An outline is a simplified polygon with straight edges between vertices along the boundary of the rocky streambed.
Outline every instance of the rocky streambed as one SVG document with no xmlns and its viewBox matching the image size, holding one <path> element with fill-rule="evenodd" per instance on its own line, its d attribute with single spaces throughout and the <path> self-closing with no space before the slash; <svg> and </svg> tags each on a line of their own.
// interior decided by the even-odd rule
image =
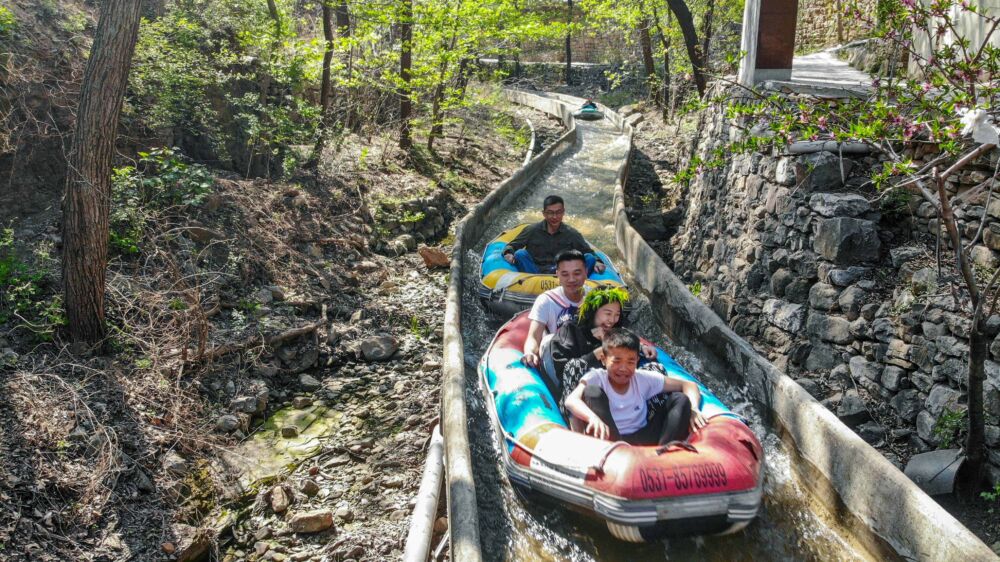
<svg viewBox="0 0 1000 562">
<path fill-rule="evenodd" d="M 266 411 L 268 402 L 281 404 L 243 443 L 224 453 L 214 467 L 230 481 L 225 507 L 217 507 L 209 518 L 219 535 L 214 546 L 211 533 L 198 533 L 194 528 L 176 529 L 179 540 L 163 546 L 179 560 L 192 560 L 216 548 L 219 560 L 383 560 L 401 556 L 428 443 L 438 412 L 441 342 L 440 310 L 443 306 L 445 269 L 429 270 L 418 254 L 409 254 L 392 260 L 376 256 L 369 273 L 371 288 L 365 306 L 345 322 L 331 326 L 326 340 L 331 350 L 328 365 L 299 374 L 296 379 L 280 386 L 263 377 L 254 380 L 250 392 L 233 400 L 234 408 L 242 413 L 220 416 L 219 429 Z M 281 348 L 293 364 L 297 356 L 311 354 L 310 342 Z M 435 544 L 445 533 L 448 522 L 443 516 L 435 523 Z"/>
</svg>

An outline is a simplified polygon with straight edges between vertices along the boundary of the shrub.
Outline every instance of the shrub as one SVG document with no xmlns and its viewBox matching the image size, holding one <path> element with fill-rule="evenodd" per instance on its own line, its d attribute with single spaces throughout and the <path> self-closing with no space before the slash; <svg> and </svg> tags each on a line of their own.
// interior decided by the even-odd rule
<svg viewBox="0 0 1000 562">
<path fill-rule="evenodd" d="M 17 20 L 11 11 L 7 8 L 3 6 L 0 6 L 0 38 L 4 38 L 12 35 L 17 26 Z"/>
</svg>

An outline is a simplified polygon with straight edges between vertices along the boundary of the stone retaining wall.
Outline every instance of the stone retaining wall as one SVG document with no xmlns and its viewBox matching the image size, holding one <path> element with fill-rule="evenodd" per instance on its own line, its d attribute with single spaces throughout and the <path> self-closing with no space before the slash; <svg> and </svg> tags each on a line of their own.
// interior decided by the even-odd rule
<svg viewBox="0 0 1000 562">
<path fill-rule="evenodd" d="M 915 195 L 907 202 L 878 195 L 862 185 L 879 162 L 871 156 L 842 158 L 828 151 L 797 156 L 735 155 L 724 169 L 710 170 L 693 180 L 685 197 L 684 221 L 671 243 L 673 269 L 717 314 L 868 442 L 880 447 L 892 442 L 907 455 L 948 445 L 941 418 L 954 422 L 967 408 L 964 386 L 968 356 L 969 312 L 954 301 L 950 285 L 938 279 L 933 233 L 938 226 L 933 207 Z M 995 270 L 1000 249 L 1000 196 L 985 207 L 982 195 L 959 210 L 964 244 L 972 243 L 985 216 L 980 242 L 973 244 L 970 253 L 977 268 L 986 274 Z M 991 480 L 1000 483 L 1000 336 L 991 347 L 991 359 L 986 365 L 985 397 Z M 996 163 L 996 153 L 948 182 L 952 193 L 964 191 L 987 178 Z M 703 155 L 712 147 L 727 142 L 730 129 L 718 113 L 707 120 L 696 151 Z M 943 247 L 944 270 L 953 269 L 951 251 Z M 888 459 L 898 465 L 906 460 L 883 448 Z M 919 163 L 933 154 L 912 154 Z M 990 323 L 1000 329 L 1000 317 Z"/>
<path fill-rule="evenodd" d="M 810 52 L 827 48 L 868 36 L 872 31 L 854 17 L 842 13 L 847 2 L 843 0 L 799 0 L 795 42 L 796 52 Z M 874 14 L 876 2 L 872 0 L 860 0 L 856 6 L 852 3 L 852 8 L 863 10 L 868 14 Z M 838 21 L 840 28 L 838 32 Z"/>
</svg>

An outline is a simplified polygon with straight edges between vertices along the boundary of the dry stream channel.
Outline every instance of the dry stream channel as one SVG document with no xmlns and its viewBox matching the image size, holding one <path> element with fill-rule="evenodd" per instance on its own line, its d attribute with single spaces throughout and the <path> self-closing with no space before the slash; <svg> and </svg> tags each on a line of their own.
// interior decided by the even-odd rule
<svg viewBox="0 0 1000 562">
<path fill-rule="evenodd" d="M 608 120 L 577 123 L 579 137 L 575 146 L 556 157 L 519 199 L 506 210 L 469 252 L 464 275 L 462 328 L 464 337 L 471 441 L 475 475 L 482 549 L 485 560 L 571 560 L 575 561 L 676 560 L 734 561 L 745 560 L 874 560 L 828 512 L 806 492 L 790 456 L 773 428 L 767 426 L 745 388 L 729 384 L 702 369 L 696 357 L 666 340 L 643 296 L 635 294 L 636 306 L 627 322 L 636 332 L 660 344 L 690 371 L 697 374 L 730 408 L 747 418 L 764 446 L 766 457 L 765 499 L 757 519 L 744 530 L 728 536 L 673 539 L 639 546 L 615 540 L 603 525 L 551 502 L 523 499 L 506 480 L 475 367 L 502 322 L 486 314 L 476 295 L 480 258 L 486 243 L 504 230 L 519 223 L 541 221 L 541 200 L 550 193 L 559 194 L 566 200 L 567 222 L 581 231 L 592 244 L 609 254 L 619 267 L 622 261 L 615 245 L 611 211 L 617 170 L 627 150 L 627 139 Z"/>
</svg>

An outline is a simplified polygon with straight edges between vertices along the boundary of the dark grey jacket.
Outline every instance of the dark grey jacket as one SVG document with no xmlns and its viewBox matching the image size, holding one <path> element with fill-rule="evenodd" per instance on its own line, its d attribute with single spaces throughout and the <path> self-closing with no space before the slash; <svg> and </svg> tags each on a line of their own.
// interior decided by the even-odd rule
<svg viewBox="0 0 1000 562">
<path fill-rule="evenodd" d="M 524 248 L 530 253 L 535 263 L 539 268 L 550 267 L 554 265 L 556 255 L 565 250 L 575 249 L 583 253 L 592 253 L 593 250 L 580 233 L 563 222 L 555 234 L 549 234 L 545 220 L 525 227 L 514 240 L 505 247 L 503 253 L 512 253 L 517 250 Z"/>
</svg>

